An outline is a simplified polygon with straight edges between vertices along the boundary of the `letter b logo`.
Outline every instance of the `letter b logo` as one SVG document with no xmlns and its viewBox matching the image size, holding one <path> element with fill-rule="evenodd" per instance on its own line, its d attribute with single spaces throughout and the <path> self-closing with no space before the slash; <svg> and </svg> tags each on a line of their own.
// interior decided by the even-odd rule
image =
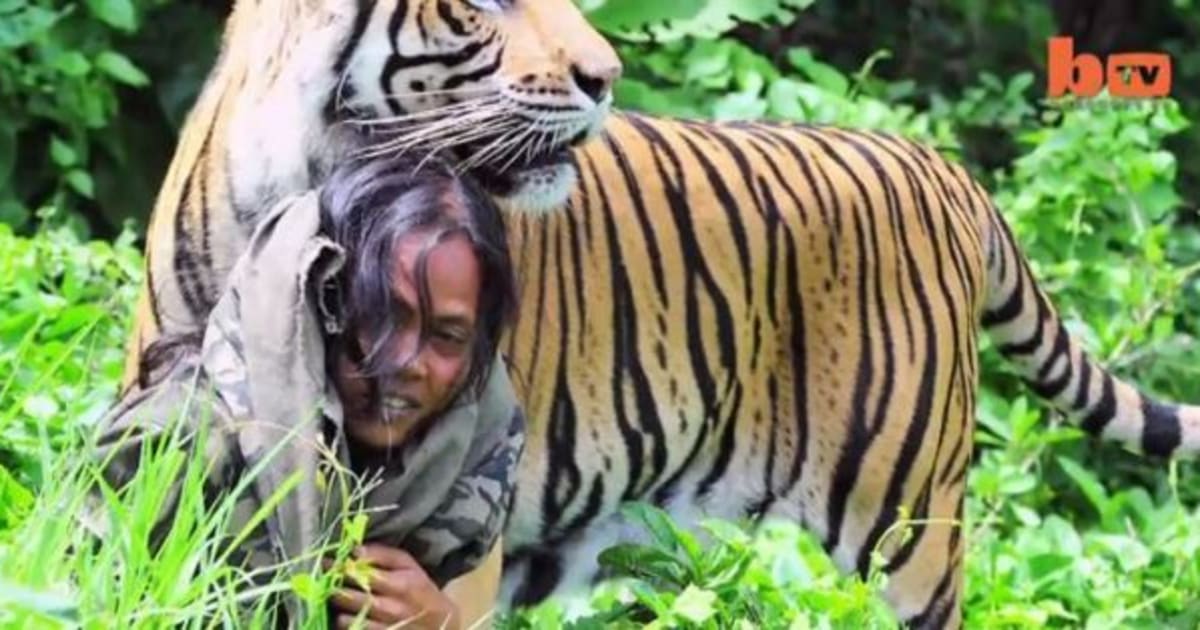
<svg viewBox="0 0 1200 630">
<path fill-rule="evenodd" d="M 1061 97 L 1069 92 L 1079 97 L 1088 98 L 1096 96 L 1106 85 L 1112 97 L 1129 98 L 1164 97 L 1169 95 L 1172 81 L 1172 67 L 1170 55 L 1160 53 L 1126 53 L 1110 55 L 1106 66 L 1097 56 L 1090 54 L 1074 55 L 1073 40 L 1069 37 L 1054 37 L 1049 40 L 1048 73 L 1048 97 L 1053 98 Z"/>
<path fill-rule="evenodd" d="M 1073 40 L 1069 37 L 1054 37 L 1049 40 L 1048 75 L 1048 96 L 1053 98 L 1062 96 L 1069 92 L 1081 97 L 1091 97 L 1097 95 L 1104 86 L 1105 78 L 1104 68 L 1100 59 L 1094 55 L 1088 54 L 1074 55 Z"/>
</svg>

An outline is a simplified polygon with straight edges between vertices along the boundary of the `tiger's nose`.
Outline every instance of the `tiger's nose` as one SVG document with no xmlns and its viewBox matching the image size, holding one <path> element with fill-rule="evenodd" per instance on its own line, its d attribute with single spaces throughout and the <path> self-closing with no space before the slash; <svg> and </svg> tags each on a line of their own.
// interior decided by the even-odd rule
<svg viewBox="0 0 1200 630">
<path fill-rule="evenodd" d="M 622 73 L 620 61 L 612 64 L 601 65 L 585 68 L 578 64 L 572 64 L 571 71 L 573 81 L 580 90 L 596 103 L 602 102 L 612 89 L 613 85 Z"/>
</svg>

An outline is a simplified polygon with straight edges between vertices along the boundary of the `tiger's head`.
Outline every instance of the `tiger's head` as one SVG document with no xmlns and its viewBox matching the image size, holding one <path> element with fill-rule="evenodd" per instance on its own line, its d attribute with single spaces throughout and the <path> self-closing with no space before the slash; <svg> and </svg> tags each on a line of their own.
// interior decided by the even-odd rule
<svg viewBox="0 0 1200 630">
<path fill-rule="evenodd" d="M 619 58 L 607 41 L 589 25 L 571 0 L 395 0 L 391 2 L 359 1 L 360 12 L 335 66 L 341 80 L 335 92 L 337 108 L 366 123 L 371 130 L 368 151 L 439 151 L 476 177 L 505 207 L 539 213 L 563 206 L 577 178 L 569 150 L 598 134 L 612 103 L 612 87 L 622 70 Z"/>
</svg>

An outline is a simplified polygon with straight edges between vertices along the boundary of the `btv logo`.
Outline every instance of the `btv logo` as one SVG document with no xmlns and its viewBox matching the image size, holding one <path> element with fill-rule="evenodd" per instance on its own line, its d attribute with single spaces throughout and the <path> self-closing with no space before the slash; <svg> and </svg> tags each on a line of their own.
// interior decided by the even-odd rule
<svg viewBox="0 0 1200 630">
<path fill-rule="evenodd" d="M 1129 98 L 1164 97 L 1169 95 L 1172 78 L 1171 58 L 1165 53 L 1125 53 L 1109 55 L 1106 65 L 1095 55 L 1085 53 L 1075 56 L 1072 38 L 1068 37 L 1054 37 L 1049 40 L 1048 75 L 1048 97 L 1061 97 L 1068 92 L 1080 97 L 1095 97 L 1106 85 L 1111 96 Z"/>
</svg>

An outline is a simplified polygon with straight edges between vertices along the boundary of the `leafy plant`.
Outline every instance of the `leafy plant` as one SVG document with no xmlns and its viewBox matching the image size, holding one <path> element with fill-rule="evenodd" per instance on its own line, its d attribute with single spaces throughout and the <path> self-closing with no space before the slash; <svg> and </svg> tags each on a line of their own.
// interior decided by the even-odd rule
<svg viewBox="0 0 1200 630">
<path fill-rule="evenodd" d="M 595 592 L 582 610 L 569 615 L 561 603 L 552 600 L 538 607 L 506 616 L 498 626 L 511 630 L 565 628 L 701 628 L 706 629 L 784 627 L 891 628 L 898 626 L 894 616 L 879 597 L 883 581 L 878 575 L 869 582 L 841 575 L 815 538 L 792 523 L 771 520 L 752 535 L 732 524 L 708 520 L 699 525 L 700 535 L 679 525 L 662 510 L 645 504 L 631 504 L 625 508 L 626 518 L 641 525 L 646 534 L 646 541 L 621 543 L 604 551 L 598 560 L 611 580 Z"/>
<path fill-rule="evenodd" d="M 78 441 L 111 402 L 122 367 L 127 314 L 131 311 L 137 283 L 141 276 L 141 255 L 133 248 L 131 233 L 112 243 L 97 241 L 82 244 L 73 231 L 64 227 L 45 230 L 33 238 L 17 237 L 8 226 L 0 224 L 0 465 L 9 471 L 0 476 L 0 487 L 14 493 L 12 482 L 31 489 L 42 487 L 55 453 Z"/>
</svg>

